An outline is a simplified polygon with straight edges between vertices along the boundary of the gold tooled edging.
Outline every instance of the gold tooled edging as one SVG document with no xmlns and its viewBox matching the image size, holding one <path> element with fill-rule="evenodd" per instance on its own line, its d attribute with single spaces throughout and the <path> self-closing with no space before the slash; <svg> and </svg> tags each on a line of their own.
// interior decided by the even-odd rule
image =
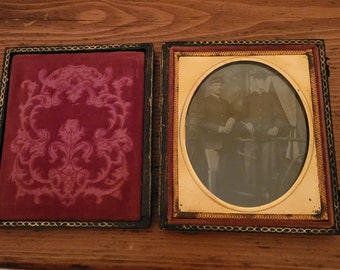
<svg viewBox="0 0 340 270">
<path fill-rule="evenodd" d="M 1 221 L 0 224 L 0 228 L 26 227 L 32 227 L 30 228 L 41 227 L 57 227 L 78 228 L 134 228 L 139 227 L 134 224 L 126 222 L 112 222 L 100 221 L 96 222 L 78 221 Z"/>
<path fill-rule="evenodd" d="M 333 229 L 313 228 L 289 227 L 265 227 L 243 226 L 234 226 L 212 225 L 179 225 L 175 227 L 180 230 L 190 231 L 194 230 L 195 231 L 210 231 L 219 232 L 217 231 L 224 232 L 253 232 L 274 233 L 284 233 L 307 234 L 335 234 L 337 231 Z"/>
<path fill-rule="evenodd" d="M 326 55 L 325 48 L 323 44 L 318 46 L 319 50 L 320 66 L 321 77 L 322 91 L 324 102 L 324 113 L 326 132 L 326 136 L 328 151 L 329 164 L 331 185 L 333 202 L 335 227 L 336 231 L 340 233 L 340 202 L 338 184 L 336 164 L 335 146 L 334 141 L 332 124 L 331 113 L 330 97 L 328 81 L 328 66 L 326 60 Z"/>
<path fill-rule="evenodd" d="M 318 45 L 323 45 L 323 41 L 319 39 L 309 39 L 289 40 L 284 40 L 280 39 L 282 40 L 241 40 L 219 41 L 194 41 L 184 42 L 185 45 L 201 46 L 206 45 L 204 46 L 213 45 L 235 45 L 239 46 L 244 45 L 309 45 L 313 44 Z"/>
<path fill-rule="evenodd" d="M 0 131 L 2 128 L 3 123 L 2 119 L 4 114 L 5 102 L 5 89 L 6 89 L 9 78 L 9 72 L 10 54 L 10 50 L 6 50 L 6 52 L 4 58 L 3 71 L 0 89 Z"/>
</svg>

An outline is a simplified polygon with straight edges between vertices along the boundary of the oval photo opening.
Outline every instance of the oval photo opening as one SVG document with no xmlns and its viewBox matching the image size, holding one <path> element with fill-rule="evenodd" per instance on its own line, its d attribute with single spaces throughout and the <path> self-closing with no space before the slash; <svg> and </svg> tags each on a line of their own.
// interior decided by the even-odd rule
<svg viewBox="0 0 340 270">
<path fill-rule="evenodd" d="M 197 176 L 210 192 L 222 200 L 233 205 L 243 207 L 253 207 L 260 206 L 273 202 L 289 191 L 299 176 L 306 158 L 308 145 L 308 127 L 306 114 L 299 96 L 290 83 L 278 72 L 272 68 L 261 63 L 249 61 L 238 61 L 223 66 L 210 73 L 197 88 L 191 100 L 187 111 L 185 123 L 186 135 L 186 148 L 191 165 Z"/>
</svg>

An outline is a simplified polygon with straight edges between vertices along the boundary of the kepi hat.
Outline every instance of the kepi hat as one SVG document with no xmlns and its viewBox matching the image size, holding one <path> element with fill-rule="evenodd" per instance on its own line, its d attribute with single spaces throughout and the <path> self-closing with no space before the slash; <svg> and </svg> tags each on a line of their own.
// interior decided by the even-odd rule
<svg viewBox="0 0 340 270">
<path fill-rule="evenodd" d="M 266 79 L 267 77 L 267 73 L 265 71 L 261 70 L 257 70 L 254 74 L 253 77 L 255 78 L 262 79 Z"/>
</svg>

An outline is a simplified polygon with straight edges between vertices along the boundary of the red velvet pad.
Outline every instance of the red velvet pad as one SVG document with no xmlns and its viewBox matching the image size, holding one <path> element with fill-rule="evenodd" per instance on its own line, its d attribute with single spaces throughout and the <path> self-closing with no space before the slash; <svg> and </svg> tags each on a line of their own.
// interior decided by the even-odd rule
<svg viewBox="0 0 340 270">
<path fill-rule="evenodd" d="M 7 106 L 0 177 L 0 220 L 120 220 L 133 221 L 141 219 L 141 210 L 143 143 L 144 75 L 145 53 L 138 51 L 104 51 L 98 52 L 16 54 L 11 58 Z"/>
</svg>

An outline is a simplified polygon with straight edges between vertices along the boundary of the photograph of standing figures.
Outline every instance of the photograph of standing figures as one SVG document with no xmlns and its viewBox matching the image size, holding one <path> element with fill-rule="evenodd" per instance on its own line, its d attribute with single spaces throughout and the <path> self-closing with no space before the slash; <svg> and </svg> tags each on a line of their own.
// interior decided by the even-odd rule
<svg viewBox="0 0 340 270">
<path fill-rule="evenodd" d="M 308 139 L 306 116 L 299 98 L 292 86 L 284 77 L 273 69 L 261 63 L 246 61 L 238 61 L 221 67 L 209 74 L 196 90 L 188 109 L 186 120 L 186 144 L 190 160 L 195 171 L 204 184 L 214 195 L 231 204 L 248 207 L 263 205 L 275 200 L 287 192 L 297 178 L 302 168 L 306 155 Z"/>
</svg>

